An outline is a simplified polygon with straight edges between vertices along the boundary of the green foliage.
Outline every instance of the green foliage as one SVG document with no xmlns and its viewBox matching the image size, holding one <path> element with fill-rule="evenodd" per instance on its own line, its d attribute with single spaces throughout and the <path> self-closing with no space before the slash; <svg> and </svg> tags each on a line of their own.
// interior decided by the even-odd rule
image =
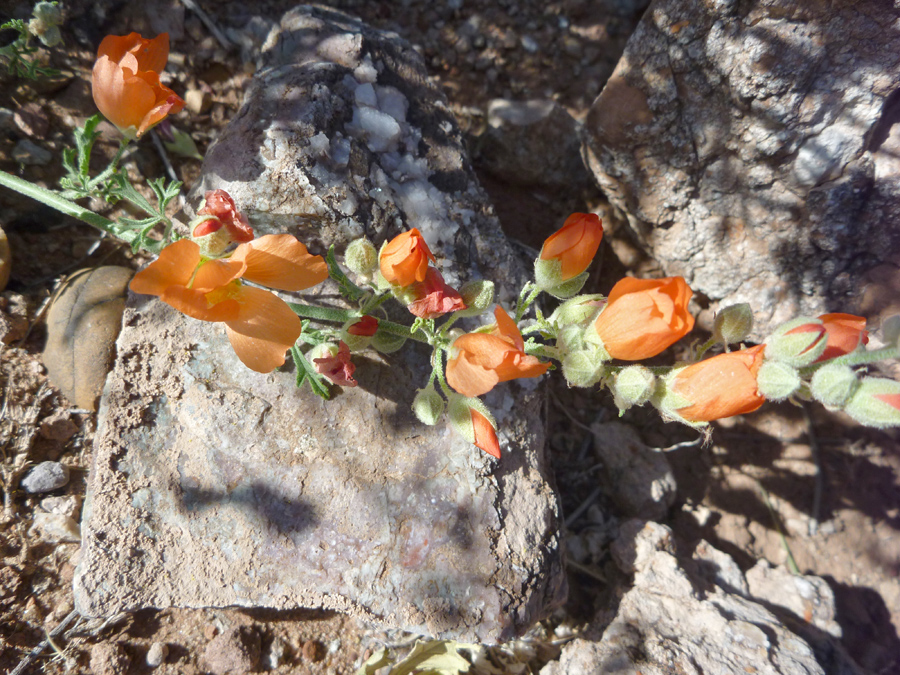
<svg viewBox="0 0 900 675">
<path fill-rule="evenodd" d="M 351 302 L 356 302 L 364 296 L 366 292 L 350 280 L 340 267 L 336 259 L 334 245 L 330 245 L 326 255 L 326 261 L 328 268 L 330 277 L 338 284 L 339 291 L 344 298 Z"/>
<path fill-rule="evenodd" d="M 296 378 L 296 385 L 299 389 L 304 383 L 308 384 L 313 393 L 325 400 L 331 399 L 331 392 L 327 382 L 316 370 L 296 344 L 291 349 L 291 354 L 294 361 L 297 373 Z M 305 335 L 301 335 L 301 339 L 304 339 Z"/>
</svg>

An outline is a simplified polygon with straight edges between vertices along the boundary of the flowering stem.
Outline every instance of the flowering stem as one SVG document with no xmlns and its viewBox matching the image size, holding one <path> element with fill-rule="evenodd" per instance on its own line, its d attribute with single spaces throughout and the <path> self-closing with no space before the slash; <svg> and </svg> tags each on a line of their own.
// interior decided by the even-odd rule
<svg viewBox="0 0 900 675">
<path fill-rule="evenodd" d="M 539 288 L 535 287 L 531 282 L 527 282 L 523 287 L 519 297 L 519 302 L 516 309 L 515 322 L 518 323 L 523 317 L 530 306 L 541 292 Z"/>
<path fill-rule="evenodd" d="M 560 360 L 560 354 L 557 348 L 542 344 L 536 343 L 529 339 L 524 346 L 524 350 L 526 354 L 541 357 Z"/>
<path fill-rule="evenodd" d="M 708 350 L 712 348 L 718 342 L 715 338 L 711 338 L 701 346 L 698 350 L 695 356 L 694 361 L 700 361 Z M 726 352 L 728 350 L 726 344 Z"/>
<path fill-rule="evenodd" d="M 825 361 L 813 364 L 800 369 L 799 371 L 802 376 L 810 375 L 824 365 L 829 364 L 852 366 L 863 365 L 880 361 L 900 358 L 900 347 L 896 346 L 889 346 L 878 350 L 853 352 L 848 354 Z"/>
<path fill-rule="evenodd" d="M 334 322 L 343 324 L 350 320 L 358 317 L 358 311 L 354 310 L 320 307 L 295 303 L 287 303 L 299 317 L 320 321 Z M 378 330 L 401 337 L 415 340 L 429 345 L 427 337 L 419 331 L 412 332 L 410 328 L 401 324 L 385 320 L 379 320 Z"/>
<path fill-rule="evenodd" d="M 82 221 L 114 236 L 118 236 L 115 227 L 115 222 L 80 206 L 74 202 L 63 197 L 57 193 L 3 171 L 0 171 L 0 184 L 53 208 L 62 213 Z"/>
</svg>

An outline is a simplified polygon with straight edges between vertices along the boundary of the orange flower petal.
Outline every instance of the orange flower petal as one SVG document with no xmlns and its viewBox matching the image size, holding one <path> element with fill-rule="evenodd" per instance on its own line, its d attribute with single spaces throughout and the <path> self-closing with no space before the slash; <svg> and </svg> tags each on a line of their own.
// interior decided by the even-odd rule
<svg viewBox="0 0 900 675">
<path fill-rule="evenodd" d="M 241 278 L 247 267 L 245 261 L 230 259 L 215 259 L 209 260 L 200 265 L 190 286 L 193 290 L 207 292 L 224 287 L 234 280 Z"/>
<path fill-rule="evenodd" d="M 414 228 L 399 235 L 386 244 L 382 249 L 379 260 L 381 273 L 388 282 L 396 286 L 405 287 L 417 282 L 423 282 L 426 277 L 429 260 L 434 262 L 435 258 L 418 229 Z"/>
<path fill-rule="evenodd" d="M 461 352 L 458 357 L 450 360 L 446 367 L 446 375 L 447 383 L 456 391 L 464 396 L 476 397 L 488 392 L 501 381 L 495 369 L 486 368 L 471 360 L 465 352 Z"/>
<path fill-rule="evenodd" d="M 620 280 L 609 294 L 606 305 L 593 325 L 609 354 L 614 358 L 625 360 L 640 360 L 657 355 L 686 335 L 694 327 L 694 318 L 688 311 L 688 304 L 693 293 L 681 277 L 658 279 L 638 279 L 627 277 Z"/>
<path fill-rule="evenodd" d="M 696 422 L 706 422 L 751 412 L 759 408 L 766 401 L 758 392 L 756 375 L 763 361 L 764 345 L 718 355 L 691 365 L 678 373 L 672 386 L 674 392 L 693 403 L 675 412 L 686 420 Z"/>
<path fill-rule="evenodd" d="M 328 278 L 327 265 L 321 256 L 309 254 L 306 246 L 291 235 L 267 235 L 238 246 L 230 260 L 246 261 L 247 268 L 242 278 L 268 287 L 286 291 L 297 291 L 306 289 L 318 284 Z"/>
<path fill-rule="evenodd" d="M 125 36 L 108 35 L 102 40 L 98 50 L 98 56 L 108 56 L 112 61 L 120 62 L 129 54 L 139 70 L 160 72 L 164 69 L 168 59 L 169 51 L 169 37 L 166 32 L 151 40 L 146 39 L 135 32 Z"/>
<path fill-rule="evenodd" d="M 237 319 L 240 314 L 240 306 L 234 298 L 226 297 L 222 298 L 220 293 L 210 293 L 206 291 L 191 289 L 184 286 L 171 286 L 160 295 L 160 299 L 184 314 L 195 319 L 212 322 L 219 322 Z"/>
<path fill-rule="evenodd" d="M 284 364 L 286 351 L 292 347 L 302 332 L 302 325 L 299 318 L 284 301 L 273 294 L 262 289 L 243 286 L 237 299 L 240 306 L 240 313 L 237 319 L 226 321 L 227 334 L 234 350 L 240 360 L 249 368 L 257 372 L 267 373 Z"/>
<path fill-rule="evenodd" d="M 200 260 L 199 246 L 190 240 L 182 239 L 171 244 L 162 250 L 157 260 L 135 275 L 129 285 L 130 289 L 136 293 L 160 296 L 169 286 L 179 285 L 184 286 L 189 283 Z"/>
<path fill-rule="evenodd" d="M 827 342 L 825 350 L 816 362 L 828 360 L 853 352 L 860 346 L 868 343 L 868 333 L 865 328 L 866 324 L 866 318 L 844 313 L 832 313 L 819 316 L 827 335 Z"/>
<path fill-rule="evenodd" d="M 524 350 L 524 341 L 516 324 L 508 314 L 501 306 L 497 305 L 495 308 L 494 313 L 497 324 L 494 334 L 504 338 L 512 347 L 518 351 Z"/>
<path fill-rule="evenodd" d="M 472 422 L 474 430 L 474 444 L 491 456 L 500 459 L 501 453 L 499 442 L 494 427 L 486 417 L 473 408 L 470 408 Z"/>
<path fill-rule="evenodd" d="M 568 217 L 561 228 L 545 240 L 540 256 L 542 260 L 559 260 L 561 264 L 561 277 L 563 281 L 573 278 L 586 270 L 595 256 L 601 242 L 603 234 L 602 222 L 596 214 L 575 213 Z"/>
</svg>

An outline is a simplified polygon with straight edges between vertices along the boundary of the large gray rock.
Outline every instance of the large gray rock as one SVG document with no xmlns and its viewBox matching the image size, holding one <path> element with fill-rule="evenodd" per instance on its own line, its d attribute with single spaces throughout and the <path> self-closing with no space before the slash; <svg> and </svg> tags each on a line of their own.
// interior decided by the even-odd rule
<svg viewBox="0 0 900 675">
<path fill-rule="evenodd" d="M 900 61 L 900 29 L 895 21 L 900 1 L 869 0 L 850 3 L 817 3 L 777 0 L 697 2 L 690 0 L 655 0 L 643 17 L 615 71 L 588 114 L 585 152 L 590 168 L 613 204 L 623 213 L 637 238 L 662 263 L 665 273 L 683 275 L 694 289 L 723 304 L 750 302 L 756 312 L 757 335 L 798 314 L 855 310 L 865 271 L 884 263 L 894 270 L 900 263 L 900 229 L 890 226 L 900 214 L 899 169 L 893 153 L 882 151 L 894 141 L 895 105 L 891 105 Z"/>
<path fill-rule="evenodd" d="M 655 523 L 634 520 L 625 523 L 611 553 L 622 570 L 634 574 L 634 584 L 620 602 L 614 619 L 606 627 L 599 642 L 579 638 L 565 647 L 558 662 L 549 663 L 540 675 L 592 675 L 596 673 L 615 673 L 625 675 L 667 675 L 674 672 L 695 674 L 744 675 L 749 672 L 761 675 L 805 675 L 826 674 L 856 675 L 859 671 L 836 642 L 816 630 L 819 642 L 814 648 L 809 641 L 786 626 L 780 618 L 746 594 L 747 585 L 733 559 L 702 541 L 692 560 L 685 563 L 677 558 L 671 529 Z"/>
<path fill-rule="evenodd" d="M 115 365 L 102 399 L 88 501 L 85 506 L 83 551 L 75 582 L 76 605 L 83 614 L 99 615 L 150 606 L 244 606 L 329 608 L 410 631 L 489 642 L 510 638 L 543 617 L 561 600 L 566 588 L 559 557 L 558 507 L 545 457 L 540 393 L 532 386 L 502 385 L 485 399 L 498 416 L 504 455 L 499 464 L 455 434 L 446 423 L 424 428 L 413 416 L 409 404 L 430 373 L 427 353 L 409 346 L 394 356 L 356 355 L 358 388 L 346 388 L 329 403 L 295 387 L 290 367 L 263 376 L 240 365 L 219 325 L 190 320 L 154 299 L 132 296 L 127 307 Z M 248 93 L 245 105 L 211 152 L 199 190 L 225 187 L 248 213 L 258 235 L 287 230 L 317 247 L 366 232 L 377 238 L 402 226 L 419 226 L 438 258 L 500 280 L 520 279 L 520 270 L 463 155 L 459 132 L 438 91 L 427 82 L 420 57 L 403 42 L 329 10 L 301 8 L 288 14 L 269 39 L 264 66 Z M 310 291 L 321 302 L 333 301 L 334 287 Z"/>
</svg>

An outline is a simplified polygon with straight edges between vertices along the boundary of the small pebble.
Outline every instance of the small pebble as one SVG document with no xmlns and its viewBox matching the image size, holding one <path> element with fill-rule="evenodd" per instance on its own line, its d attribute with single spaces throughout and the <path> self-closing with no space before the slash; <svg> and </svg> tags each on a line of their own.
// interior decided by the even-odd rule
<svg viewBox="0 0 900 675">
<path fill-rule="evenodd" d="M 41 532 L 45 541 L 52 543 L 59 543 L 63 542 L 72 543 L 80 542 L 81 538 L 80 529 L 79 525 L 71 518 L 62 514 L 48 513 L 36 511 L 34 515 L 33 523 L 35 528 Z"/>
<path fill-rule="evenodd" d="M 304 643 L 302 647 L 302 656 L 305 661 L 312 662 L 319 662 L 324 658 L 325 654 L 324 644 L 311 640 Z"/>
<path fill-rule="evenodd" d="M 23 139 L 17 143 L 12 152 L 13 159 L 18 163 L 28 165 L 47 165 L 53 160 L 53 154 L 48 150 L 39 146 L 27 139 Z"/>
<path fill-rule="evenodd" d="M 53 496 L 43 498 L 40 503 L 41 508 L 46 512 L 65 516 L 69 518 L 75 519 L 79 512 L 80 505 L 78 497 L 74 495 L 67 495 L 65 496 Z"/>
<path fill-rule="evenodd" d="M 146 656 L 146 662 L 148 666 L 155 668 L 163 664 L 168 656 L 169 650 L 168 646 L 164 643 L 158 642 L 154 642 L 149 649 Z"/>
<path fill-rule="evenodd" d="M 90 653 L 90 670 L 93 675 L 125 675 L 130 664 L 130 661 L 122 646 L 117 643 L 100 643 L 92 646 Z"/>
<path fill-rule="evenodd" d="M 185 95 L 185 103 L 190 112 L 197 114 L 202 114 L 207 112 L 213 104 L 211 93 L 197 89 L 190 89 Z"/>
<path fill-rule="evenodd" d="M 252 671 L 260 660 L 261 652 L 261 642 L 259 634 L 249 627 L 233 627 L 225 631 L 209 643 L 204 651 L 201 663 L 205 669 L 216 675 L 243 675 Z"/>
<path fill-rule="evenodd" d="M 21 487 L 28 493 L 32 494 L 48 492 L 65 486 L 69 480 L 69 470 L 67 466 L 58 462 L 46 461 L 34 466 L 21 482 Z"/>
<path fill-rule="evenodd" d="M 65 410 L 60 410 L 45 419 L 41 424 L 40 431 L 40 435 L 46 439 L 63 443 L 67 441 L 78 431 L 78 427 L 69 414 Z"/>
<path fill-rule="evenodd" d="M 266 668 L 270 670 L 276 670 L 284 661 L 286 656 L 287 648 L 286 642 L 281 637 L 275 637 L 272 641 L 266 654 L 265 661 Z"/>
</svg>

